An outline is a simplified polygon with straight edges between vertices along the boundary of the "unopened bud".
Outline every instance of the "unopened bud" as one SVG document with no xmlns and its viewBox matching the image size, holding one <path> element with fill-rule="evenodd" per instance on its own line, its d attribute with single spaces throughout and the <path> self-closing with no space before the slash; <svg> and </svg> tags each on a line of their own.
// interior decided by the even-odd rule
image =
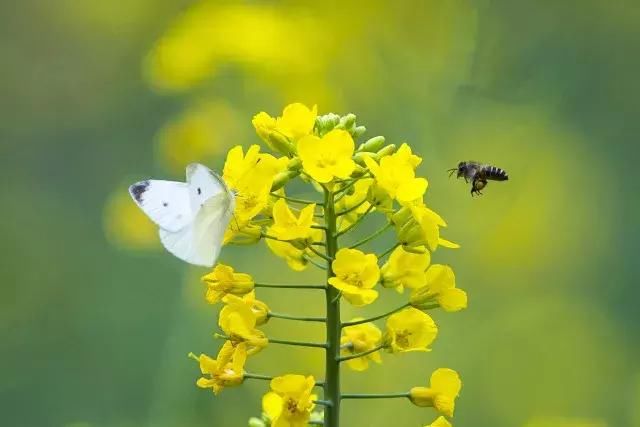
<svg viewBox="0 0 640 427">
<path fill-rule="evenodd" d="M 356 120 L 356 115 L 352 113 L 350 113 L 340 118 L 340 123 L 336 126 L 339 128 L 344 129 L 350 132 L 352 131 L 355 126 Z"/>
<path fill-rule="evenodd" d="M 366 131 L 366 127 L 364 126 L 356 126 L 351 133 L 353 138 L 356 139 L 363 135 Z"/>
<path fill-rule="evenodd" d="M 271 191 L 276 191 L 283 187 L 286 183 L 300 174 L 300 170 L 288 170 L 283 172 L 278 173 L 274 178 L 273 185 L 272 183 Z"/>
<path fill-rule="evenodd" d="M 360 145 L 357 150 L 359 152 L 370 152 L 374 153 L 380 150 L 384 144 L 385 140 L 385 136 L 377 136 L 372 138 L 371 138 Z"/>
<path fill-rule="evenodd" d="M 394 144 L 390 144 L 378 151 L 377 154 L 380 158 L 393 154 L 396 150 L 396 145 Z"/>
<path fill-rule="evenodd" d="M 316 118 L 315 128 L 316 128 L 320 137 L 332 130 L 337 126 L 340 121 L 340 117 L 336 114 L 332 113 L 327 114 L 323 115 Z"/>
<path fill-rule="evenodd" d="M 287 165 L 287 169 L 292 170 L 300 170 L 302 167 L 302 162 L 299 157 L 294 157 L 290 159 Z"/>
<path fill-rule="evenodd" d="M 266 427 L 267 425 L 262 419 L 254 417 L 253 417 L 249 419 L 248 423 L 248 427 Z"/>
<path fill-rule="evenodd" d="M 376 161 L 378 161 L 378 156 L 376 153 L 366 152 L 357 152 L 353 157 L 354 162 L 359 165 L 363 167 L 367 167 L 366 166 L 364 159 L 365 157 L 369 157 Z"/>
<path fill-rule="evenodd" d="M 271 147 L 276 151 L 282 154 L 287 155 L 295 152 L 295 149 L 292 143 L 287 137 L 280 133 L 276 131 L 269 133 L 268 142 Z"/>
</svg>

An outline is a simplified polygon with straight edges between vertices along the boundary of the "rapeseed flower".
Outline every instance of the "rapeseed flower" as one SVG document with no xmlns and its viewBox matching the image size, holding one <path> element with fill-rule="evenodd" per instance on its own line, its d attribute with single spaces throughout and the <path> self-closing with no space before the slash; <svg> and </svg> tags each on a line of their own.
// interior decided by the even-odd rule
<svg viewBox="0 0 640 427">
<path fill-rule="evenodd" d="M 410 298 L 410 302 L 414 307 L 419 307 L 429 303 L 431 301 L 437 302 L 445 311 L 452 312 L 461 310 L 467 307 L 467 297 L 466 292 L 455 287 L 455 276 L 451 267 L 446 265 L 434 264 L 425 272 L 425 282 L 424 286 L 414 289 Z"/>
<path fill-rule="evenodd" d="M 340 343 L 342 356 L 351 356 L 373 350 L 379 346 L 382 338 L 382 332 L 372 323 L 364 323 L 358 325 L 348 326 L 344 328 Z M 346 361 L 348 367 L 355 371 L 363 371 L 367 369 L 370 361 L 378 363 L 383 363 L 379 351 L 375 351 L 364 356 L 352 359 Z M 361 318 L 352 319 L 352 321 L 362 320 Z"/>
<path fill-rule="evenodd" d="M 225 387 L 233 386 L 241 384 L 244 378 L 244 367 L 247 357 L 246 343 L 240 343 L 235 345 L 230 341 L 226 341 L 220 350 L 216 359 L 211 358 L 205 354 L 201 354 L 198 358 L 201 372 L 203 376 L 197 380 L 197 386 L 203 388 L 211 388 L 216 395 Z"/>
<path fill-rule="evenodd" d="M 303 166 L 304 171 L 312 178 L 319 183 L 325 184 L 331 182 L 336 178 L 340 178 L 344 179 L 349 177 L 355 168 L 355 163 L 352 158 L 354 151 L 354 142 L 352 137 L 346 130 L 336 129 L 329 132 L 321 138 L 314 135 L 308 135 L 299 140 L 297 150 Z"/>
<path fill-rule="evenodd" d="M 225 333 L 233 343 L 247 342 L 247 350 L 249 354 L 255 354 L 264 348 L 268 344 L 268 340 L 262 331 L 256 329 L 257 321 L 257 317 L 252 308 L 246 301 L 233 295 L 226 295 L 225 300 L 226 304 L 219 313 L 219 326 Z"/>
<path fill-rule="evenodd" d="M 315 379 L 311 376 L 305 377 L 301 375 L 292 375 L 290 374 L 274 378 L 270 384 L 271 391 L 264 395 L 262 401 L 263 410 L 269 418 L 271 422 L 271 427 L 306 427 L 312 412 L 315 406 L 314 402 L 318 397 L 311 392 L 315 386 Z"/>
<path fill-rule="evenodd" d="M 457 372 L 451 369 L 445 368 L 439 368 L 431 374 L 430 383 L 430 387 L 413 387 L 410 391 L 410 399 L 416 406 L 433 407 L 444 416 L 452 417 L 455 409 L 455 400 L 459 394 L 462 384 L 459 376 Z"/>
<path fill-rule="evenodd" d="M 211 272 L 202 277 L 202 281 L 207 284 L 206 299 L 209 304 L 214 304 L 221 300 L 226 294 L 240 295 L 244 295 L 252 291 L 254 286 L 254 282 L 251 276 L 245 273 L 236 273 L 232 267 L 222 264 L 217 264 Z"/>
<path fill-rule="evenodd" d="M 424 426 L 425 427 L 452 427 L 452 425 L 447 419 L 442 416 L 439 416 L 435 421 L 428 425 Z"/>
<path fill-rule="evenodd" d="M 388 261 L 381 269 L 381 283 L 383 287 L 394 288 L 401 294 L 406 286 L 411 289 L 419 288 L 425 284 L 425 272 L 430 262 L 430 254 L 427 252 L 420 254 L 413 253 L 405 251 L 402 246 L 398 246 L 391 254 Z"/>
<path fill-rule="evenodd" d="M 345 299 L 355 306 L 363 306 L 371 303 L 378 298 L 378 292 L 372 288 L 377 284 L 380 276 L 380 271 L 377 262 L 377 257 L 373 254 L 366 254 L 356 249 L 348 249 L 344 248 L 337 251 L 336 258 L 332 263 L 332 267 L 335 277 L 329 278 L 328 283 L 337 289 L 340 290 Z"/>
<path fill-rule="evenodd" d="M 427 314 L 413 307 L 409 307 L 391 315 L 387 320 L 386 327 L 387 331 L 386 336 L 386 341 L 387 349 L 391 352 L 426 351 L 432 351 L 428 348 L 437 336 L 438 329 L 432 318 Z"/>
</svg>

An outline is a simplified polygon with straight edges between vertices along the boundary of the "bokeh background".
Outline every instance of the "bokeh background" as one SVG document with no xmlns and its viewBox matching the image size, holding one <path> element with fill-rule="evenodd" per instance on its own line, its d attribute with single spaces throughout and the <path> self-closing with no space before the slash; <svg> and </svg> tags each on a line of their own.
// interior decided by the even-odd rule
<svg viewBox="0 0 640 427">
<path fill-rule="evenodd" d="M 462 244 L 460 251 L 437 251 L 435 261 L 453 264 L 459 285 L 470 294 L 469 310 L 456 314 L 433 313 L 441 329 L 432 353 L 390 357 L 365 373 L 344 372 L 344 390 L 398 391 L 427 381 L 430 371 L 443 365 L 460 371 L 464 384 L 454 422 L 455 426 L 498 427 L 567 427 L 640 426 L 639 229 L 638 165 L 640 121 L 640 4 L 635 1 L 566 0 L 562 1 L 458 0 L 339 2 L 255 1 L 237 2 L 54 0 L 0 1 L 0 171 L 0 257 L 0 425 L 32 427 L 242 426 L 259 411 L 266 382 L 250 382 L 216 397 L 194 386 L 199 370 L 186 356 L 189 351 L 215 353 L 220 343 L 210 338 L 218 315 L 203 299 L 202 270 L 187 266 L 161 250 L 154 230 L 127 197 L 127 184 L 154 175 L 182 180 L 186 163 L 197 160 L 219 169 L 229 146 L 259 143 L 249 119 L 262 109 L 276 116 L 289 101 L 317 104 L 320 112 L 356 113 L 370 136 L 385 135 L 390 142 L 408 141 L 424 159 L 421 170 L 430 180 L 427 202 L 449 221 L 446 237 Z M 374 403 L 347 401 L 344 406 L 344 426 L 421 426 L 435 419 L 434 411 L 397 400 Z M 272 346 L 251 361 L 251 370 L 274 374 L 284 370 L 322 375 L 320 352 Z M 509 171 L 510 182 L 489 185 L 483 197 L 471 199 L 465 184 L 448 179 L 445 170 L 468 158 L 490 162 Z M 277 279 L 286 267 L 262 246 L 250 249 L 228 247 L 221 259 L 266 281 Z M 260 295 L 277 310 L 322 315 L 322 295 L 266 291 Z M 321 337 L 320 328 L 272 321 L 265 331 L 277 337 Z M 319 281 L 322 275 L 310 270 L 286 277 L 290 283 Z M 396 304 L 391 292 L 364 312 L 371 315 Z M 384 250 L 391 240 L 380 239 L 372 248 Z M 345 317 L 357 312 L 345 307 Z"/>
</svg>

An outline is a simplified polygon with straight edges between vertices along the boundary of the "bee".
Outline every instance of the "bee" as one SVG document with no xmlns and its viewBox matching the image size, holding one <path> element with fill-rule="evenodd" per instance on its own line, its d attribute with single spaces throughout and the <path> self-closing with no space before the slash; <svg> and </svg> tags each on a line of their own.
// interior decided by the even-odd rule
<svg viewBox="0 0 640 427">
<path fill-rule="evenodd" d="M 457 178 L 463 177 L 467 183 L 471 180 L 471 195 L 477 194 L 481 195 L 481 190 L 486 187 L 488 180 L 503 181 L 508 180 L 507 172 L 500 168 L 488 164 L 484 164 L 474 161 L 463 161 L 458 164 L 457 168 L 453 168 L 448 170 L 450 177 L 453 173 L 457 173 Z"/>
</svg>

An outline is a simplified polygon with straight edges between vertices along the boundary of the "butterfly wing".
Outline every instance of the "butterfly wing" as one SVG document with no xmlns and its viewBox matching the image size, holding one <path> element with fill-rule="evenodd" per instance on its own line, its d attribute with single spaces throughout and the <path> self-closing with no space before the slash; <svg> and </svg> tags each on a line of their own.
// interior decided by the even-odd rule
<svg viewBox="0 0 640 427">
<path fill-rule="evenodd" d="M 204 165 L 196 163 L 189 164 L 186 169 L 187 183 L 189 190 L 192 211 L 196 212 L 211 198 L 221 193 L 227 193 L 228 191 L 224 181 L 216 174 Z"/>
<path fill-rule="evenodd" d="M 180 259 L 191 264 L 209 267 L 214 265 L 219 255 L 221 249 L 225 231 L 233 214 L 233 195 L 224 191 L 211 197 L 203 203 L 194 220 L 190 225 L 176 232 L 170 232 L 166 230 L 160 229 L 160 239 L 167 250 Z"/>
<path fill-rule="evenodd" d="M 189 186 L 185 183 L 160 180 L 146 180 L 134 184 L 129 187 L 129 192 L 135 202 L 149 217 L 154 222 L 162 229 L 172 232 L 178 231 L 184 228 L 193 221 L 195 212 L 192 208 Z"/>
</svg>

